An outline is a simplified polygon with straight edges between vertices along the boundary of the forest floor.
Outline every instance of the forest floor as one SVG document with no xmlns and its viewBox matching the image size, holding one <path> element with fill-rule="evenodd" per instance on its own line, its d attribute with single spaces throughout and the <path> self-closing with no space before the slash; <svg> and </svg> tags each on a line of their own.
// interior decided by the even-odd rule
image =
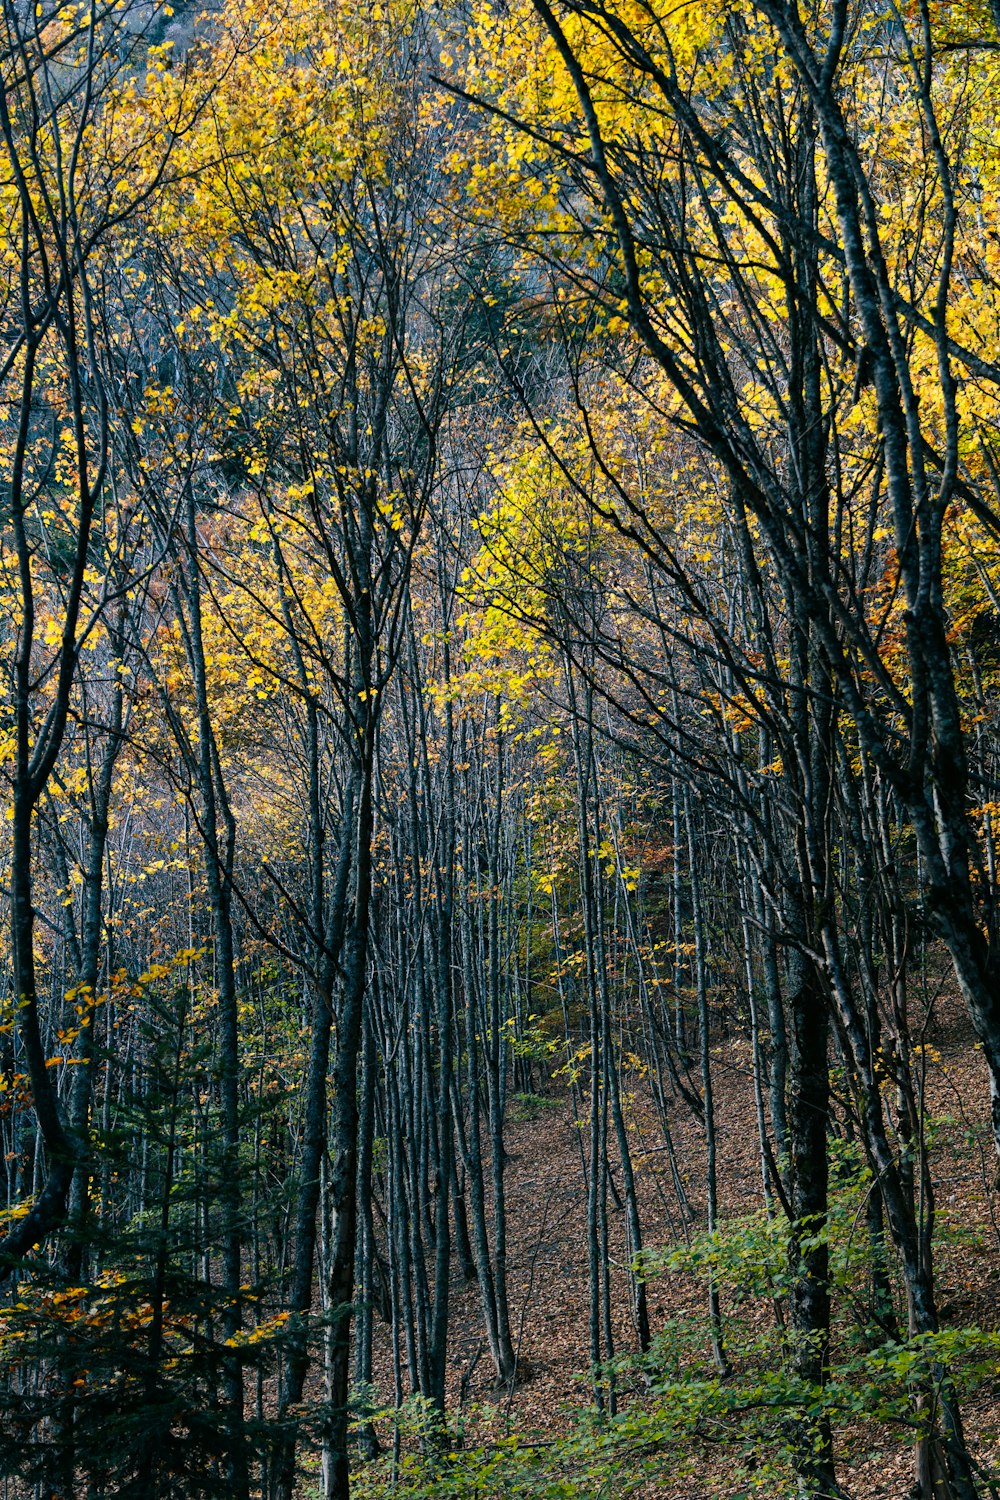
<svg viewBox="0 0 1000 1500">
<path fill-rule="evenodd" d="M 456 1281 L 452 1291 L 449 1405 L 454 1409 L 493 1408 L 477 1440 L 514 1430 L 555 1441 L 570 1428 L 573 1413 L 589 1406 L 589 1297 L 585 1192 L 573 1105 L 567 1089 L 553 1082 L 544 1094 L 512 1096 L 507 1131 L 508 1274 L 512 1323 L 520 1373 L 514 1391 L 497 1390 L 483 1332 L 477 1286 Z M 1000 1327 L 1000 1194 L 993 1190 L 988 1140 L 989 1097 L 985 1070 L 959 1007 L 939 1005 L 940 1019 L 927 1030 L 927 1110 L 934 1123 L 933 1176 L 939 1236 L 936 1287 L 942 1326 Z M 749 1041 L 730 1036 L 714 1053 L 719 1162 L 720 1222 L 760 1210 L 762 1193 Z M 913 1480 L 912 1446 L 861 1419 L 838 1433 L 838 1469 L 850 1500 L 905 1500 Z M 633 1145 L 646 1248 L 663 1251 L 681 1243 L 681 1220 L 659 1125 L 638 1084 L 631 1108 Z M 737 1490 L 719 1446 L 707 1443 L 693 1470 L 674 1483 L 666 1477 L 649 1492 L 657 1500 L 726 1500 Z M 653 1335 L 669 1320 L 705 1319 L 706 1282 L 685 1273 L 659 1274 L 649 1285 L 649 1312 Z M 670 1127 L 683 1180 L 695 1213 L 694 1229 L 703 1223 L 704 1148 L 700 1123 L 679 1103 Z M 962 1404 L 968 1439 L 979 1461 L 995 1466 L 1000 1458 L 1000 1378 Z M 612 1211 L 609 1228 L 616 1354 L 638 1351 L 626 1286 L 625 1213 Z M 742 1307 L 729 1325 L 727 1354 L 737 1368 L 742 1357 L 738 1341 L 773 1316 L 768 1301 Z M 389 1329 L 376 1324 L 375 1379 L 382 1397 L 391 1393 Z M 706 1344 L 701 1374 L 712 1376 L 711 1354 Z"/>
</svg>

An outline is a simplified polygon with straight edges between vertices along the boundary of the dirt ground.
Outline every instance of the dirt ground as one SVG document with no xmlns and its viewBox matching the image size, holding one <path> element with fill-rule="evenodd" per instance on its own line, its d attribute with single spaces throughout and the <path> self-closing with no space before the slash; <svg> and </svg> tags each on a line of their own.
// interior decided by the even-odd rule
<svg viewBox="0 0 1000 1500">
<path fill-rule="evenodd" d="M 456 1281 L 452 1289 L 449 1405 L 489 1403 L 497 1408 L 496 1426 L 556 1437 L 567 1427 L 567 1409 L 590 1403 L 585 1190 L 573 1106 L 565 1088 L 555 1083 L 540 1098 L 514 1097 L 506 1136 L 510 1304 L 520 1375 L 514 1392 L 498 1391 L 484 1336 L 477 1287 Z M 961 1245 L 949 1244 L 938 1259 L 937 1292 L 943 1326 L 974 1323 L 995 1329 L 1000 1321 L 1000 1208 L 988 1132 L 989 1101 L 986 1074 L 959 1006 L 938 1004 L 939 1018 L 927 1028 L 926 1101 L 933 1124 L 933 1176 L 939 1227 L 946 1231 L 949 1219 L 962 1228 Z M 760 1208 L 762 1194 L 749 1042 L 730 1036 L 715 1049 L 714 1072 L 718 1122 L 720 1213 L 722 1220 Z M 632 1147 L 640 1193 L 644 1240 L 649 1249 L 677 1245 L 682 1223 L 661 1133 L 641 1080 L 637 1080 L 630 1108 Z M 885 1430 L 857 1425 L 839 1436 L 838 1467 L 851 1500 L 905 1500 L 912 1482 L 912 1451 L 909 1443 L 888 1441 Z M 649 1285 L 650 1317 L 654 1334 L 666 1321 L 705 1311 L 705 1283 L 683 1275 L 660 1275 Z M 982 1462 L 1000 1462 L 1000 1370 L 998 1381 L 962 1406 L 971 1447 Z M 703 1221 L 702 1191 L 704 1152 L 700 1125 L 679 1102 L 671 1124 L 677 1155 L 699 1223 Z M 734 1490 L 719 1452 L 705 1448 L 704 1467 L 678 1485 L 671 1484 L 667 1464 L 656 1500 L 725 1500 Z M 638 1349 L 625 1287 L 626 1239 L 623 1212 L 612 1212 L 610 1227 L 616 1353 Z M 376 1326 L 375 1376 L 381 1397 L 391 1394 L 391 1354 L 388 1328 Z M 739 1313 L 744 1329 L 771 1315 L 766 1306 Z M 741 1350 L 731 1344 L 728 1353 L 738 1367 Z"/>
</svg>

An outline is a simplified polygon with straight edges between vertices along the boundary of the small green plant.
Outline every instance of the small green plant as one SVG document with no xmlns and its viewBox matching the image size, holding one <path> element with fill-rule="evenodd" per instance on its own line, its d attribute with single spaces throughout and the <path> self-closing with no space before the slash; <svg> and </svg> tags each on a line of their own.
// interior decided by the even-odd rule
<svg viewBox="0 0 1000 1500">
<path fill-rule="evenodd" d="M 531 1093 L 519 1093 L 509 1096 L 508 1107 L 508 1118 L 513 1122 L 518 1123 L 534 1121 L 554 1109 L 558 1109 L 563 1103 L 562 1099 Z"/>
</svg>

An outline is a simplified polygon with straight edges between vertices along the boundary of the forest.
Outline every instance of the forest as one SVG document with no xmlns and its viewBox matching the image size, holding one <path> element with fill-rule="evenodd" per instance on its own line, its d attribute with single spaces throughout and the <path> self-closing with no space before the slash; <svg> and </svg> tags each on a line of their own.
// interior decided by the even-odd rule
<svg viewBox="0 0 1000 1500">
<path fill-rule="evenodd" d="M 1000 2 L 993 0 L 255 0 L 0 0 L 0 1500 L 781 1500 L 1000 1500 Z"/>
</svg>

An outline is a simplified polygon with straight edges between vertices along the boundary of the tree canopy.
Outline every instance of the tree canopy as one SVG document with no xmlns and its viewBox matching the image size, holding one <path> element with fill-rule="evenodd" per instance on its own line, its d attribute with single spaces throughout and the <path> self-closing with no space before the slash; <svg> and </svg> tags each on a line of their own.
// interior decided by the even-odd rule
<svg viewBox="0 0 1000 1500">
<path fill-rule="evenodd" d="M 88 1497 L 664 1497 L 974 1500 L 1000 1495 L 995 1379 L 1000 1123 L 1000 13 L 995 0 L 503 0 L 279 0 L 189 4 L 3 0 L 0 33 L 0 764 L 4 810 L 0 848 L 0 1475 L 10 1500 Z"/>
</svg>

